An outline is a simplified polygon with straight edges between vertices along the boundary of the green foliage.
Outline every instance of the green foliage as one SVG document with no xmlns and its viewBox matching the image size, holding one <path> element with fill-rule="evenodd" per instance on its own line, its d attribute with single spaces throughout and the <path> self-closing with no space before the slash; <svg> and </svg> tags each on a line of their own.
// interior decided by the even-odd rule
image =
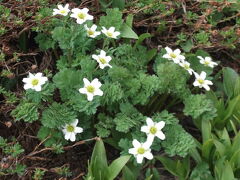
<svg viewBox="0 0 240 180">
<path fill-rule="evenodd" d="M 24 150 L 21 145 L 17 142 L 14 141 L 10 143 L 7 142 L 7 140 L 0 136 L 0 149 L 2 157 L 1 162 L 0 172 L 0 176 L 10 175 L 17 174 L 20 176 L 23 174 L 26 168 L 26 166 L 19 163 L 17 159 L 19 159 L 23 153 L 24 151 Z M 11 163 L 8 167 L 8 162 L 9 160 L 16 161 L 16 163 Z M 4 164 L 5 164 L 6 162 L 7 168 L 6 168 Z"/>
<path fill-rule="evenodd" d="M 42 114 L 41 123 L 42 123 L 44 127 L 51 128 L 60 128 L 66 124 L 68 124 L 72 122 L 76 119 L 76 114 L 69 108 L 65 105 L 54 102 L 53 104 L 52 104 L 42 112 Z"/>
<path fill-rule="evenodd" d="M 114 126 L 113 119 L 110 117 L 105 115 L 105 114 L 102 113 L 98 115 L 99 122 L 95 125 L 95 127 L 97 130 L 97 135 L 100 137 L 105 138 L 103 137 L 108 137 L 110 135 L 111 131 L 111 130 Z"/>
<path fill-rule="evenodd" d="M 39 116 L 38 109 L 38 105 L 35 103 L 28 102 L 24 101 L 22 101 L 17 107 L 17 108 L 12 111 L 11 114 L 15 119 L 16 121 L 23 120 L 26 122 L 30 122 L 30 123 L 34 121 L 38 120 Z"/>
<path fill-rule="evenodd" d="M 51 36 L 41 33 L 37 33 L 39 34 L 35 37 L 35 41 L 38 43 L 41 50 L 46 50 L 51 48 L 53 49 L 55 45 L 55 41 L 51 38 Z"/>
<path fill-rule="evenodd" d="M 45 171 L 38 168 L 36 168 L 34 172 L 34 174 L 32 178 L 34 179 L 32 180 L 42 180 L 45 173 Z"/>
<path fill-rule="evenodd" d="M 96 143 L 93 151 L 90 163 L 88 167 L 88 172 L 86 177 L 84 178 L 87 180 L 97 179 L 102 180 L 113 180 L 116 178 L 130 158 L 130 156 L 122 156 L 116 159 L 109 165 L 108 165 L 105 148 L 103 143 L 101 139 L 98 139 Z"/>
<path fill-rule="evenodd" d="M 190 95 L 190 91 L 187 86 L 187 83 L 188 75 L 182 68 L 175 64 L 171 62 L 165 62 L 161 63 L 162 59 L 158 59 L 156 60 L 160 62 L 156 62 L 159 63 L 156 67 L 156 72 L 158 76 L 159 80 L 158 83 L 160 87 L 159 91 L 162 93 L 170 93 L 182 99 Z M 167 77 L 166 75 L 167 73 Z"/>
<path fill-rule="evenodd" d="M 156 114 L 153 117 L 154 120 L 158 122 L 160 121 L 164 121 L 166 124 L 166 125 L 163 130 L 167 138 L 165 140 L 161 142 L 162 146 L 167 154 L 170 156 L 174 156 L 177 155 L 183 157 L 184 157 L 188 154 L 190 150 L 196 146 L 196 145 L 192 136 L 185 131 L 178 123 L 178 120 L 171 114 L 166 111 L 163 111 L 163 112 Z"/>
<path fill-rule="evenodd" d="M 118 30 L 120 30 L 120 26 L 121 27 L 123 22 L 122 17 L 122 12 L 118 10 L 120 9 L 115 8 L 113 9 L 107 9 L 106 11 L 107 15 L 106 16 L 102 16 L 101 15 L 99 24 L 102 26 L 106 27 L 107 29 L 113 26 L 114 27 Z"/>
<path fill-rule="evenodd" d="M 145 120 L 144 116 L 140 113 L 129 103 L 124 103 L 120 104 L 120 111 L 122 111 L 114 116 L 116 117 L 112 120 L 115 122 L 116 126 L 116 130 L 122 132 L 129 132 L 132 127 L 140 126 L 140 123 L 144 121 Z"/>
<path fill-rule="evenodd" d="M 5 97 L 5 101 L 7 104 L 11 104 L 15 103 L 19 100 L 14 93 L 11 92 L 6 90 L 6 89 L 0 86 L 0 94 L 1 94 Z"/>
<path fill-rule="evenodd" d="M 47 147 L 55 147 L 57 144 L 58 146 L 63 142 L 66 142 L 62 139 L 64 139 L 63 136 L 62 132 L 58 130 L 49 128 L 42 126 L 39 130 L 37 136 L 41 141 L 44 141 L 44 145 Z M 59 148 L 59 146 L 57 150 L 56 148 L 57 152 L 56 150 L 57 153 L 61 151 L 58 150 Z M 66 143 L 63 143 L 64 144 Z"/>
<path fill-rule="evenodd" d="M 214 106 L 213 102 L 206 97 L 208 96 L 201 94 L 197 94 L 199 95 L 192 95 L 185 99 L 184 102 L 185 108 L 184 106 L 184 111 L 185 115 L 191 116 L 193 119 L 201 121 L 202 120 L 212 120 L 217 116 L 216 112 L 216 108 Z"/>
<path fill-rule="evenodd" d="M 195 167 L 191 173 L 190 180 L 204 180 L 208 179 L 209 180 L 213 180 L 213 178 L 209 169 L 209 167 L 207 163 L 203 162 L 201 163 L 200 163 Z"/>
</svg>

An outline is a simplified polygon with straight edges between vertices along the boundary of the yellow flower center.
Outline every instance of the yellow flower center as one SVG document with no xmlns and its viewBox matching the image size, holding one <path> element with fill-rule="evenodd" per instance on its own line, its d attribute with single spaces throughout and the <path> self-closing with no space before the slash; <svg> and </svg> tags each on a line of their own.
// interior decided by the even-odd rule
<svg viewBox="0 0 240 180">
<path fill-rule="evenodd" d="M 200 84 L 204 84 L 204 80 L 200 79 L 198 79 L 198 81 Z"/>
<path fill-rule="evenodd" d="M 106 64 L 106 60 L 103 58 L 99 58 L 99 60 L 102 64 Z"/>
<path fill-rule="evenodd" d="M 178 56 L 176 54 L 172 53 L 170 55 L 171 58 L 176 58 Z"/>
<path fill-rule="evenodd" d="M 139 149 L 138 147 L 137 153 L 140 154 L 144 154 L 145 153 L 145 149 L 141 147 Z"/>
<path fill-rule="evenodd" d="M 68 133 L 69 132 L 74 132 L 74 126 L 70 125 L 68 125 L 66 129 Z"/>
<path fill-rule="evenodd" d="M 93 93 L 95 90 L 96 89 L 92 86 L 90 85 L 86 87 L 86 88 L 89 93 Z"/>
<path fill-rule="evenodd" d="M 94 35 L 94 31 L 90 30 L 88 30 L 88 34 L 89 36 Z"/>
<path fill-rule="evenodd" d="M 108 35 L 106 36 L 112 37 L 113 35 L 113 33 L 109 32 L 105 33 Z"/>
<path fill-rule="evenodd" d="M 209 61 L 205 61 L 205 65 L 209 65 L 211 63 Z"/>
<path fill-rule="evenodd" d="M 150 133 L 152 134 L 156 134 L 157 130 L 157 128 L 153 126 L 153 127 L 150 128 Z"/>
<path fill-rule="evenodd" d="M 187 69 L 191 68 L 190 67 L 188 64 L 184 64 L 184 68 Z"/>
<path fill-rule="evenodd" d="M 66 10 L 60 10 L 61 15 L 62 14 L 65 14 L 66 12 Z"/>
<path fill-rule="evenodd" d="M 34 86 L 38 85 L 39 81 L 38 79 L 33 79 L 31 82 L 32 85 Z"/>
<path fill-rule="evenodd" d="M 83 13 L 79 13 L 78 16 L 79 19 L 85 19 L 86 15 Z"/>
</svg>

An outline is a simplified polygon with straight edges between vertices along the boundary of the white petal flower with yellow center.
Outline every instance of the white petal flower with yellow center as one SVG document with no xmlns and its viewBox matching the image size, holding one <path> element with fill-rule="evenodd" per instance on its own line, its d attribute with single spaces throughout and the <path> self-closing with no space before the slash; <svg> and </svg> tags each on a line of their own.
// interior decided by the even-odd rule
<svg viewBox="0 0 240 180">
<path fill-rule="evenodd" d="M 181 60 L 185 60 L 185 58 L 182 54 L 181 56 L 181 51 L 178 49 L 177 49 L 173 51 L 171 48 L 167 47 L 164 49 L 168 52 L 162 56 L 164 57 L 162 58 L 170 59 L 168 60 L 173 60 L 173 62 L 177 64 L 180 63 Z"/>
<path fill-rule="evenodd" d="M 195 80 L 193 84 L 194 86 L 198 86 L 200 88 L 205 88 L 208 92 L 210 89 L 209 85 L 213 85 L 214 84 L 210 81 L 209 80 L 205 80 L 206 78 L 206 72 L 202 71 L 200 75 L 199 74 L 195 72 L 194 74 L 196 79 Z"/>
<path fill-rule="evenodd" d="M 98 31 L 96 31 L 97 27 L 94 23 L 90 28 L 89 28 L 85 23 L 84 28 L 85 28 L 87 32 L 87 36 L 93 38 L 94 38 L 99 35 L 102 33 Z"/>
<path fill-rule="evenodd" d="M 191 76 L 192 74 L 194 71 L 194 70 L 190 68 L 190 63 L 186 61 L 183 60 L 179 62 L 179 65 L 185 69 L 185 71 L 186 69 Z"/>
<path fill-rule="evenodd" d="M 108 29 L 107 29 L 104 27 L 102 27 L 102 33 L 104 33 L 107 37 L 117 39 L 117 36 L 121 35 L 120 34 L 120 32 L 116 31 L 115 32 L 115 27 L 111 27 Z"/>
<path fill-rule="evenodd" d="M 202 56 L 196 56 L 200 59 L 200 63 L 205 65 L 206 66 L 213 68 L 215 68 L 213 67 L 218 65 L 218 64 L 214 62 L 213 62 L 211 57 L 207 57 L 203 58 Z"/>
<path fill-rule="evenodd" d="M 165 122 L 164 121 L 156 122 L 152 122 L 154 121 L 150 118 L 147 118 L 146 120 L 147 126 L 143 126 L 141 127 L 141 131 L 146 133 L 147 135 L 147 141 L 151 144 L 153 141 L 155 137 L 157 137 L 162 140 L 166 139 L 165 138 L 165 136 L 163 132 L 162 133 L 162 129 L 165 125 Z"/>
<path fill-rule="evenodd" d="M 67 16 L 70 11 L 69 6 L 69 4 L 66 4 L 64 7 L 61 5 L 56 6 L 59 8 L 57 9 L 53 9 L 53 15 L 57 15 L 57 14 L 65 16 Z"/>
<path fill-rule="evenodd" d="M 76 19 L 78 24 L 82 24 L 88 20 L 93 20 L 93 16 L 89 15 L 88 13 L 89 9 L 88 8 L 78 9 L 80 8 L 76 8 L 72 9 L 72 14 L 69 16 L 74 18 Z"/>
<path fill-rule="evenodd" d="M 132 143 L 134 147 L 128 150 L 129 154 L 133 154 L 137 161 L 137 163 L 142 163 L 143 159 L 146 158 L 150 160 L 153 159 L 153 155 L 152 155 L 150 147 L 151 145 L 147 140 L 145 143 L 141 143 L 135 139 L 134 139 Z"/>
<path fill-rule="evenodd" d="M 108 63 L 110 62 L 112 58 L 110 56 L 106 56 L 106 52 L 103 50 L 101 50 L 99 55 L 92 55 L 92 58 L 96 60 L 99 64 L 99 66 L 102 70 L 103 69 L 108 66 L 108 67 L 112 68 L 112 66 Z"/>
<path fill-rule="evenodd" d="M 22 82 L 23 81 L 25 83 L 24 88 L 25 90 L 30 89 L 32 89 L 36 91 L 41 91 L 42 88 L 40 87 L 45 84 L 48 79 L 47 77 L 42 76 L 42 73 L 38 73 L 35 75 L 34 75 L 31 73 L 29 73 L 29 77 L 27 78 L 23 78 Z"/>
<path fill-rule="evenodd" d="M 66 124 L 63 128 L 64 138 L 67 140 L 69 140 L 73 142 L 76 140 L 76 134 L 78 133 L 82 133 L 83 131 L 83 130 L 81 127 L 77 127 L 78 121 L 78 119 L 76 119 L 73 123 L 69 124 Z"/>
<path fill-rule="evenodd" d="M 87 79 L 85 78 L 83 79 L 84 83 L 84 88 L 80 88 L 79 91 L 80 93 L 88 95 L 87 96 L 88 101 L 92 101 L 94 96 L 99 95 L 97 96 L 101 96 L 103 95 L 103 91 L 101 90 L 100 89 L 101 85 L 102 85 L 100 81 L 96 78 L 91 82 Z"/>
</svg>

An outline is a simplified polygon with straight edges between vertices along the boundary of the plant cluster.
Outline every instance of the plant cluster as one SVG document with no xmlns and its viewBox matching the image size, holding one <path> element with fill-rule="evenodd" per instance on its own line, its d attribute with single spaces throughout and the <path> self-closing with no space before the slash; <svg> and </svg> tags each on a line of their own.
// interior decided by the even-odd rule
<svg viewBox="0 0 240 180">
<path fill-rule="evenodd" d="M 153 48 L 147 48 L 143 43 L 153 36 L 148 33 L 137 35 L 133 29 L 133 18 L 131 14 L 125 17 L 121 10 L 126 6 L 119 1 L 110 1 L 100 0 L 100 6 L 107 12 L 99 18 L 92 16 L 88 8 L 70 8 L 73 4 L 59 5 L 55 8 L 42 8 L 34 18 L 38 24 L 31 29 L 36 32 L 35 40 L 41 50 L 52 53 L 56 68 L 52 71 L 30 69 L 27 77 L 23 77 L 20 86 L 23 90 L 21 95 L 21 99 L 1 86 L 0 91 L 4 98 L 6 104 L 18 104 L 11 114 L 15 121 L 23 121 L 27 124 L 37 124 L 37 136 L 41 142 L 37 147 L 43 144 L 46 148 L 59 154 L 64 152 L 70 142 L 86 142 L 90 139 L 97 139 L 88 168 L 85 179 L 90 180 L 94 179 L 111 180 L 119 176 L 124 180 L 138 179 L 140 175 L 150 180 L 160 179 L 158 168 L 160 161 L 164 168 L 172 174 L 182 180 L 211 179 L 223 180 L 240 178 L 240 160 L 239 132 L 240 114 L 239 110 L 240 102 L 240 76 L 230 68 L 225 68 L 216 74 L 214 67 L 220 68 L 220 61 L 216 63 L 210 55 L 199 47 L 212 45 L 211 32 L 200 29 L 191 33 L 182 32 L 176 35 L 178 41 L 165 47 Z M 201 24 L 198 11 L 184 9 L 185 3 L 149 0 L 147 5 L 145 1 L 140 1 L 135 6 L 148 15 L 158 12 L 163 12 L 162 17 L 175 16 L 181 8 L 184 12 L 183 22 L 177 15 L 176 24 L 184 23 L 192 28 L 195 23 Z M 16 161 L 23 151 L 19 143 L 9 143 L 4 139 L 0 137 L 0 146 L 3 157 L 0 169 L 1 175 L 15 174 L 22 175 L 26 167 L 18 163 L 10 165 L 9 169 L 5 168 L 5 161 L 9 162 L 14 157 Z M 214 27 L 218 26 L 216 19 L 222 21 L 235 19 L 236 9 L 229 10 L 227 6 L 222 11 L 212 10 L 213 14 L 204 14 L 204 18 Z M 221 43 L 234 49 L 237 41 L 234 30 L 220 31 L 220 35 L 228 38 Z M 108 165 L 105 149 L 103 141 L 120 152 L 121 156 Z M 72 176 L 67 165 L 53 170 L 64 177 Z M 32 179 L 43 179 L 46 170 L 36 168 Z M 161 21 L 156 34 L 164 34 L 167 27 L 167 21 Z M 5 61 L 5 53 L 0 54 L 0 63 Z M 202 9 L 207 10 L 209 3 L 202 3 Z M 184 126 L 188 122 L 192 122 L 191 130 Z M 226 15 L 225 11 L 232 12 L 233 18 Z M 7 9 L 0 7 L 0 11 L 7 13 Z M 180 46 L 182 50 L 174 49 L 176 45 Z M 200 134 L 189 134 L 193 130 Z M 233 28 L 238 28 L 238 20 Z M 111 6 L 119 8 L 107 8 Z M 46 19 L 45 23 L 40 23 Z"/>
</svg>

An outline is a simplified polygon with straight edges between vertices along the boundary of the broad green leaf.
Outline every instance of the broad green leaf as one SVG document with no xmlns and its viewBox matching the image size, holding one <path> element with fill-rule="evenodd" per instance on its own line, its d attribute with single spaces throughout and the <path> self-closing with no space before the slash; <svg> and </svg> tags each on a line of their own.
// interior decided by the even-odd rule
<svg viewBox="0 0 240 180">
<path fill-rule="evenodd" d="M 138 39 L 138 35 L 130 28 L 132 27 L 130 27 L 125 23 L 123 23 L 120 30 L 121 30 L 121 37 L 125 38 Z"/>
<path fill-rule="evenodd" d="M 238 167 L 240 166 L 240 149 L 237 151 L 233 151 L 233 154 L 231 158 L 229 164 L 230 162 L 231 168 L 232 166 L 234 170 Z"/>
<path fill-rule="evenodd" d="M 117 177 L 117 176 L 128 161 L 129 160 L 131 156 L 129 155 L 125 155 L 127 156 L 122 156 L 112 162 L 110 166 L 108 168 L 108 174 L 107 176 L 108 180 L 115 180 L 113 179 Z"/>
<path fill-rule="evenodd" d="M 138 173 L 131 168 L 127 167 L 129 166 L 124 166 L 123 171 L 123 178 L 122 176 L 123 180 L 137 180 L 137 175 Z"/>
<path fill-rule="evenodd" d="M 213 141 L 214 140 L 210 139 L 208 140 L 203 143 L 202 150 L 202 157 L 208 161 L 209 161 L 211 157 L 210 158 L 210 154 L 214 145 Z"/>
<path fill-rule="evenodd" d="M 147 38 L 151 37 L 153 36 L 149 33 L 143 33 L 145 34 L 141 34 L 135 44 L 134 47 L 135 48 L 139 45 Z"/>
<path fill-rule="evenodd" d="M 239 75 L 232 69 L 228 67 L 227 67 L 223 69 L 223 84 L 224 90 L 226 94 L 229 97 L 227 98 L 232 98 L 232 97 L 234 93 L 236 83 L 239 77 Z"/>
<path fill-rule="evenodd" d="M 177 162 L 174 161 L 169 158 L 168 158 L 161 156 L 157 156 L 156 159 L 157 159 L 164 165 L 165 169 L 169 171 L 171 173 L 176 176 L 179 176 L 177 168 Z"/>
<path fill-rule="evenodd" d="M 133 14 L 128 14 L 128 15 L 126 19 L 126 24 L 131 28 L 132 28 L 133 20 Z"/>
<path fill-rule="evenodd" d="M 155 48 L 150 50 L 147 52 L 147 58 L 149 62 L 157 53 L 157 49 Z"/>
<path fill-rule="evenodd" d="M 229 163 L 230 162 L 226 162 L 224 168 L 222 169 L 222 173 L 221 180 L 235 180 L 234 173 L 232 168 Z"/>
<path fill-rule="evenodd" d="M 203 119 L 202 122 L 201 127 L 202 131 L 202 135 L 203 143 L 207 141 L 207 140 L 211 138 L 211 125 L 209 121 L 210 120 L 207 120 Z"/>
<path fill-rule="evenodd" d="M 100 139 L 98 140 L 97 140 L 95 145 L 94 148 L 91 159 L 90 163 L 90 167 L 92 172 L 93 177 L 97 180 L 105 180 L 105 178 L 107 174 L 107 170 L 108 168 L 106 154 L 104 145 L 102 140 Z"/>
<path fill-rule="evenodd" d="M 222 156 L 223 156 L 226 151 L 226 146 L 217 140 L 214 140 L 214 144 L 218 153 Z"/>
<path fill-rule="evenodd" d="M 115 8 L 120 8 L 118 9 L 123 10 L 125 6 L 125 0 L 112 0 L 112 6 Z"/>
<path fill-rule="evenodd" d="M 190 39 L 188 40 L 184 43 L 183 43 L 180 45 L 185 52 L 190 52 L 194 45 L 192 40 Z"/>
</svg>

